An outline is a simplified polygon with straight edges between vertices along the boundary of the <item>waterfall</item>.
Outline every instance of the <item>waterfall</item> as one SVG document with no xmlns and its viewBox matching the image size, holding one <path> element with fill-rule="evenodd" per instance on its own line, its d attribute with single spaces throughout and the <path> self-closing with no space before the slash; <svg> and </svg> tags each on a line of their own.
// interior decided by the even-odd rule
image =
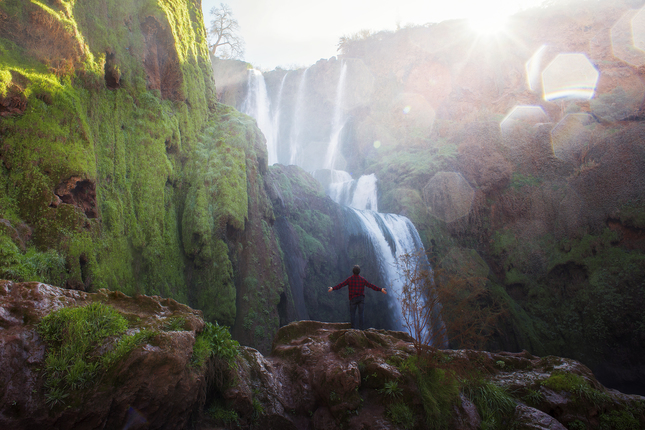
<svg viewBox="0 0 645 430">
<path fill-rule="evenodd" d="M 347 65 L 343 61 L 342 63 L 340 75 L 337 87 L 335 104 L 333 121 L 332 122 L 331 134 L 324 165 L 325 168 L 329 169 L 333 169 L 335 164 L 339 143 L 341 133 L 345 123 L 343 119 L 343 106 L 344 86 L 347 69 Z"/>
<path fill-rule="evenodd" d="M 346 88 L 347 63 L 343 61 L 340 68 L 328 145 L 321 164 L 326 168 L 313 173 L 319 181 L 327 184 L 327 193 L 336 202 L 345 207 L 344 211 L 353 234 L 365 238 L 374 251 L 382 280 L 390 290 L 394 299 L 389 301 L 393 319 L 399 323 L 397 329 L 403 329 L 403 316 L 399 301 L 404 283 L 399 264 L 404 255 L 416 255 L 423 250 L 423 244 L 416 229 L 409 219 L 400 215 L 378 213 L 377 180 L 375 174 L 363 175 L 357 181 L 347 172 L 335 169 L 341 142 L 341 135 L 346 122 L 343 106 Z M 249 94 L 241 110 L 254 117 L 267 140 L 270 164 L 278 162 L 277 146 L 282 110 L 280 106 L 287 74 L 283 76 L 271 116 L 271 104 L 268 98 L 264 79 L 260 71 L 252 70 L 249 74 Z M 285 158 L 289 164 L 300 164 L 305 143 L 303 139 L 306 121 L 305 112 L 308 87 L 307 79 L 309 67 L 302 73 L 297 89 L 288 138 L 288 154 Z M 290 275 L 294 297 L 300 318 L 307 318 L 302 289 L 301 268 L 287 264 Z M 447 347 L 444 327 L 440 317 L 440 304 L 432 309 L 434 327 L 430 329 L 435 333 L 444 333 L 437 339 L 433 339 L 433 345 L 440 347 Z M 294 236 L 288 234 L 287 226 L 283 226 L 282 241 Z M 430 267 L 424 255 L 423 266 Z"/>
<path fill-rule="evenodd" d="M 399 301 L 405 280 L 399 265 L 405 255 L 415 256 L 424 249 L 419 235 L 415 227 L 409 219 L 401 215 L 380 213 L 365 208 L 372 197 L 376 200 L 376 179 L 374 174 L 361 177 L 358 181 L 348 181 L 355 182 L 356 188 L 352 202 L 347 208 L 346 214 L 358 220 L 357 224 L 361 230 L 360 235 L 366 237 L 373 248 L 376 256 L 381 277 L 389 288 L 395 300 L 390 302 L 390 309 L 395 321 L 399 321 L 398 331 L 403 329 L 403 316 Z M 444 348 L 448 346 L 444 325 L 440 315 L 441 307 L 438 303 L 432 307 L 431 318 L 433 327 L 428 327 L 433 333 L 425 333 L 424 337 L 431 340 L 434 346 Z M 429 267 L 426 257 L 422 254 L 420 264 Z"/>
<path fill-rule="evenodd" d="M 285 83 L 287 76 L 289 73 L 288 71 L 282 78 L 278 93 L 272 118 L 272 129 L 274 134 L 275 150 L 274 159 L 269 153 L 269 166 L 279 162 L 278 151 L 278 142 L 280 126 L 280 120 L 282 97 Z"/>
<path fill-rule="evenodd" d="M 248 89 L 247 96 L 242 105 L 241 111 L 246 114 L 251 116 L 256 119 L 259 128 L 265 136 L 268 154 L 268 164 L 271 165 L 277 162 L 277 128 L 274 120 L 272 120 L 270 112 L 271 108 L 269 99 L 263 74 L 259 70 L 251 69 L 248 73 Z"/>
<path fill-rule="evenodd" d="M 299 151 L 298 145 L 303 121 L 304 98 L 306 91 L 306 80 L 309 67 L 303 73 L 298 88 L 298 92 L 297 92 L 290 137 L 290 155 L 289 164 L 297 164 L 296 162 Z"/>
</svg>

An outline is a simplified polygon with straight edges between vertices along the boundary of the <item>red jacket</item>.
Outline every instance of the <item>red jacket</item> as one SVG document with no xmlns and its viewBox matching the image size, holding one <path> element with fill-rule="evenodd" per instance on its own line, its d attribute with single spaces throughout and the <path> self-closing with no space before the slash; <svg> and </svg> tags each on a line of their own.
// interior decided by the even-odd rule
<svg viewBox="0 0 645 430">
<path fill-rule="evenodd" d="M 333 290 L 337 290 L 347 285 L 349 288 L 349 298 L 350 300 L 356 297 L 365 295 L 364 292 L 366 286 L 376 291 L 382 291 L 382 288 L 376 286 L 370 283 L 364 278 L 358 275 L 354 274 L 341 283 L 333 287 Z"/>
</svg>

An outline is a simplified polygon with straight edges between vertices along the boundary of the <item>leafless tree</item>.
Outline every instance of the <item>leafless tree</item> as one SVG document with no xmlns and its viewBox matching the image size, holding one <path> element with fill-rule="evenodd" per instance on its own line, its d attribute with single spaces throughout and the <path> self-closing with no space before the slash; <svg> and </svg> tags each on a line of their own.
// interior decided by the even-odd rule
<svg viewBox="0 0 645 430">
<path fill-rule="evenodd" d="M 231 9 L 227 4 L 221 3 L 219 7 L 213 7 L 210 12 L 211 20 L 209 31 L 209 46 L 211 54 L 220 58 L 233 59 L 243 59 L 245 43 L 239 33 L 240 27 L 237 20 L 233 16 Z"/>
<path fill-rule="evenodd" d="M 402 309 L 403 325 L 407 328 L 414 340 L 414 345 L 418 355 L 428 346 L 447 347 L 446 329 L 441 316 L 441 304 L 435 287 L 433 273 L 423 249 L 415 253 L 404 254 L 397 263 L 399 272 L 402 278 L 402 287 L 400 300 Z"/>
<path fill-rule="evenodd" d="M 450 270 L 443 268 L 441 262 L 436 262 L 438 267 L 430 268 L 424 250 L 418 252 L 404 255 L 398 260 L 398 268 L 402 278 L 402 290 L 400 299 L 404 326 L 408 329 L 415 341 L 414 345 L 419 355 L 429 346 L 447 347 L 449 343 L 452 348 L 482 349 L 486 347 L 488 341 L 495 332 L 497 326 L 503 322 L 508 313 L 507 307 L 490 289 L 486 278 L 468 275 L 467 267 L 457 267 Z"/>
</svg>

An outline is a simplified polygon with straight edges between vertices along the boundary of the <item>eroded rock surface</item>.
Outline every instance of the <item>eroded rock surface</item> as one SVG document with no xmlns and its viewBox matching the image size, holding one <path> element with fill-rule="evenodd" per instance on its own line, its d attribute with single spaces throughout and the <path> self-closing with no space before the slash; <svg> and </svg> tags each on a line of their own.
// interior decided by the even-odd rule
<svg viewBox="0 0 645 430">
<path fill-rule="evenodd" d="M 128 297 L 122 293 L 103 290 L 94 294 L 60 288 L 39 283 L 16 283 L 0 280 L 0 426 L 6 429 L 71 429 L 122 428 L 127 422 L 132 421 L 132 428 L 185 428 L 198 403 L 203 400 L 204 376 L 189 366 L 196 332 L 202 330 L 204 325 L 201 314 L 171 299 L 145 296 Z M 68 395 L 69 402 L 62 406 L 50 406 L 46 404 L 46 383 L 43 370 L 46 358 L 47 346 L 36 331 L 36 324 L 47 314 L 60 308 L 82 306 L 98 301 L 112 306 L 128 320 L 131 328 L 152 328 L 160 331 L 150 342 L 136 348 L 113 369 L 101 374 L 94 384 L 80 392 Z M 184 319 L 183 331 L 163 331 L 164 324 L 172 317 Z"/>
<path fill-rule="evenodd" d="M 202 366 L 196 366 L 192 360 L 197 335 L 205 329 L 201 313 L 170 299 L 145 296 L 128 297 L 122 293 L 103 290 L 93 294 L 36 283 L 0 282 L 0 428 L 42 429 L 176 429 L 253 428 L 293 430 L 429 428 L 430 423 L 440 423 L 442 428 L 477 430 L 490 421 L 480 399 L 471 396 L 479 387 L 492 386 L 511 399 L 511 408 L 497 419 L 521 429 L 561 430 L 579 422 L 593 429 L 623 423 L 645 429 L 645 399 L 605 389 L 587 367 L 576 361 L 550 356 L 540 358 L 527 353 L 494 353 L 470 350 L 437 350 L 429 347 L 418 359 L 410 336 L 401 332 L 370 329 L 363 331 L 350 329 L 348 324 L 298 321 L 278 329 L 270 355 L 264 356 L 254 349 L 242 346 L 233 365 L 223 383 L 213 383 L 218 363 L 216 354 Z M 148 329 L 157 333 L 101 374 L 89 386 L 70 393 L 63 404 L 51 403 L 44 368 L 51 347 L 38 334 L 37 325 L 47 314 L 60 308 L 82 306 L 98 302 L 113 306 L 129 323 L 129 331 Z M 180 327 L 169 328 L 169 322 L 181 320 Z M 110 340 L 100 348 L 110 350 Z"/>
</svg>

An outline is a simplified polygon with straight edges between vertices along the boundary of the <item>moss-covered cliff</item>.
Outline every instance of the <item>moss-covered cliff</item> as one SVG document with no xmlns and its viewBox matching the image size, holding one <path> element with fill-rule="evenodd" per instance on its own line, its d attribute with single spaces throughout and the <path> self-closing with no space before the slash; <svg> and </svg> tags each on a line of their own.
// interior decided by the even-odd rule
<svg viewBox="0 0 645 430">
<path fill-rule="evenodd" d="M 284 284 L 282 265 L 271 228 L 273 217 L 270 203 L 265 196 L 262 174 L 266 169 L 266 146 L 253 120 L 217 103 L 199 1 L 186 0 L 83 1 L 6 1 L 0 6 L 0 277 L 18 280 L 37 280 L 86 291 L 104 287 L 129 293 L 145 293 L 172 297 L 203 310 L 207 320 L 235 325 L 238 288 L 243 298 L 261 272 L 264 291 L 252 297 L 253 304 L 266 299 L 268 315 L 261 325 L 271 334 L 278 326 L 276 305 Z M 242 337 L 252 344 L 253 335 Z"/>
</svg>

